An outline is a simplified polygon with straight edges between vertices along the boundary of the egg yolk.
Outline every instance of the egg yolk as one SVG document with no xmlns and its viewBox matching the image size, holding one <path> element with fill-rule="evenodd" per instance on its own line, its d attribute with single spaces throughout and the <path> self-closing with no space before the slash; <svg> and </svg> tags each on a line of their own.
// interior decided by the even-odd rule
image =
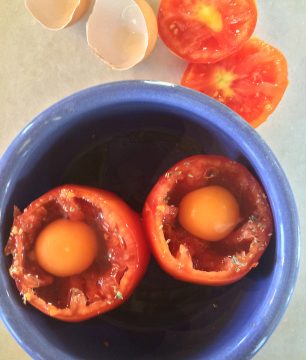
<svg viewBox="0 0 306 360">
<path fill-rule="evenodd" d="M 39 234 L 36 241 L 34 250 L 37 262 L 47 272 L 58 277 L 63 277 L 75 275 L 85 271 L 91 265 L 95 258 L 97 253 L 97 239 L 94 230 L 84 222 L 65 219 L 58 219 L 47 225 Z"/>
<path fill-rule="evenodd" d="M 190 192 L 184 196 L 179 205 L 179 221 L 182 227 L 193 235 L 201 239 L 211 241 L 217 241 L 222 239 L 231 233 L 239 221 L 240 217 L 239 205 L 237 201 L 230 191 L 220 186 L 208 186 Z"/>
</svg>

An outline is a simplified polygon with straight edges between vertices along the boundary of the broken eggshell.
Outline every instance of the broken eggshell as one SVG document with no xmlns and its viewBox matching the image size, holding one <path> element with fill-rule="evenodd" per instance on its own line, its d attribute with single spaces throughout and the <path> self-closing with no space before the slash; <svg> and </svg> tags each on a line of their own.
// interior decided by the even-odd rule
<svg viewBox="0 0 306 360">
<path fill-rule="evenodd" d="M 156 43 L 158 31 L 156 17 L 154 12 L 148 3 L 144 0 L 118 0 L 114 1 L 104 0 L 96 0 L 92 13 L 87 23 L 87 40 L 88 44 L 98 57 L 108 65 L 114 69 L 121 70 L 125 70 L 130 68 L 137 64 L 150 54 Z"/>
<path fill-rule="evenodd" d="M 26 0 L 25 5 L 34 18 L 35 18 L 45 27 L 50 30 L 58 30 L 62 29 L 78 20 L 85 12 L 88 8 L 92 0 Z"/>
</svg>

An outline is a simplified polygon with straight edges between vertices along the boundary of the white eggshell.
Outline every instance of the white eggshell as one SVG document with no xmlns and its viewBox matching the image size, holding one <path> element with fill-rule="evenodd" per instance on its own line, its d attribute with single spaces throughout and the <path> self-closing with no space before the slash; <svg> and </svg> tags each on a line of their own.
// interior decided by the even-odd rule
<svg viewBox="0 0 306 360">
<path fill-rule="evenodd" d="M 36 18 L 42 25 L 48 29 L 53 30 L 58 30 L 62 29 L 76 21 L 83 15 L 89 6 L 92 0 L 26 0 L 25 5 L 34 18 Z"/>
<path fill-rule="evenodd" d="M 145 0 L 118 0 L 114 1 L 104 0 L 96 0 L 92 13 L 89 18 L 87 25 L 87 38 L 88 44 L 92 49 L 103 61 L 114 69 L 123 70 L 131 68 L 145 58 L 153 50 L 157 37 L 157 26 L 156 17 L 151 7 L 147 4 Z"/>
</svg>

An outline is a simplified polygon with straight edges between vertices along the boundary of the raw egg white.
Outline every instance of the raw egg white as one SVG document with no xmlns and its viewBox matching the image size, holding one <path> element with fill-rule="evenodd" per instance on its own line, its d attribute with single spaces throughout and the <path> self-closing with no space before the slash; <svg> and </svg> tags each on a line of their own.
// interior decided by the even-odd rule
<svg viewBox="0 0 306 360">
<path fill-rule="evenodd" d="M 150 54 L 156 43 L 158 30 L 156 17 L 154 12 L 145 0 L 118 0 L 114 1 L 104 0 L 96 0 L 92 13 L 87 23 L 87 38 L 88 44 L 98 57 L 111 67 L 118 70 L 125 70 L 130 68 L 137 64 Z"/>
<path fill-rule="evenodd" d="M 220 186 L 208 186 L 190 192 L 184 196 L 179 205 L 179 221 L 182 227 L 193 235 L 201 239 L 209 241 L 217 241 L 223 239 L 231 233 L 238 223 L 240 219 L 240 214 L 239 205 L 236 199 L 230 191 Z"/>
<path fill-rule="evenodd" d="M 41 268 L 53 275 L 60 277 L 64 277 L 79 274 L 86 270 L 93 262 L 97 254 L 97 240 L 95 232 L 90 226 L 83 222 L 79 221 L 73 221 L 65 219 L 59 219 L 52 222 L 43 229 L 39 234 L 36 240 L 34 250 L 36 259 Z"/>
<path fill-rule="evenodd" d="M 51 30 L 58 30 L 62 29 L 76 21 L 83 15 L 88 8 L 92 0 L 26 0 L 25 3 L 26 7 L 35 18 L 45 27 Z"/>
</svg>

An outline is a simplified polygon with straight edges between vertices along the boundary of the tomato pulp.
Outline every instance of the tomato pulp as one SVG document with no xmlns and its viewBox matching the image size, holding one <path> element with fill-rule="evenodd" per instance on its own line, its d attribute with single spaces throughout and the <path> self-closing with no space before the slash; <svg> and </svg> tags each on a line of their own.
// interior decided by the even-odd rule
<svg viewBox="0 0 306 360">
<path fill-rule="evenodd" d="M 266 120 L 269 115 L 273 112 L 280 101 L 285 91 L 288 84 L 288 76 L 287 61 L 281 52 L 277 49 L 257 38 L 252 38 L 236 53 L 216 64 L 207 65 L 203 64 L 189 64 L 183 76 L 181 84 L 206 94 L 214 98 L 229 107 L 240 115 L 255 128 Z"/>
<path fill-rule="evenodd" d="M 238 280 L 248 273 L 253 267 L 257 266 L 259 260 L 266 248 L 272 235 L 273 225 L 271 211 L 264 191 L 252 174 L 242 165 L 227 158 L 219 156 L 195 155 L 176 164 L 160 178 L 148 196 L 143 211 L 143 216 L 153 254 L 163 269 L 175 278 L 189 282 L 216 286 L 229 284 Z M 209 186 L 220 186 L 228 190 L 235 196 L 240 208 L 240 217 L 239 222 L 232 232 L 220 241 L 206 241 L 191 234 L 182 227 L 178 220 L 178 209 L 182 198 L 189 192 Z"/>
<path fill-rule="evenodd" d="M 253 32 L 257 21 L 257 10 L 254 0 L 179 0 L 162 0 L 160 6 L 158 14 L 158 28 L 160 37 L 169 48 L 177 55 L 188 62 L 197 63 L 213 63 L 225 58 L 236 51 L 249 39 Z"/>
<path fill-rule="evenodd" d="M 149 260 L 149 251 L 139 216 L 130 209 L 126 203 L 114 194 L 106 191 L 82 186 L 66 185 L 51 190 L 30 204 L 22 214 L 16 214 L 8 243 L 5 250 L 6 255 L 12 254 L 13 258 L 10 272 L 25 302 L 29 302 L 38 309 L 48 315 L 65 321 L 76 322 L 90 318 L 110 310 L 122 304 L 131 294 L 145 273 Z M 67 220 L 84 228 L 77 228 L 75 232 L 84 231 L 89 233 L 92 238 L 92 250 L 88 256 L 91 257 L 95 254 L 93 262 L 89 261 L 86 266 L 90 265 L 85 271 L 68 276 L 65 272 L 60 276 L 53 275 L 42 268 L 38 261 L 38 251 L 42 252 L 40 261 L 44 261 L 48 253 L 41 244 L 35 248 L 36 240 L 43 231 L 53 225 L 57 228 Z M 85 256 L 86 244 L 81 243 L 81 255 Z M 53 259 L 47 259 L 47 263 L 54 268 Z M 59 253 L 58 258 L 66 256 Z M 95 236 L 97 240 L 97 247 L 95 243 Z"/>
</svg>

